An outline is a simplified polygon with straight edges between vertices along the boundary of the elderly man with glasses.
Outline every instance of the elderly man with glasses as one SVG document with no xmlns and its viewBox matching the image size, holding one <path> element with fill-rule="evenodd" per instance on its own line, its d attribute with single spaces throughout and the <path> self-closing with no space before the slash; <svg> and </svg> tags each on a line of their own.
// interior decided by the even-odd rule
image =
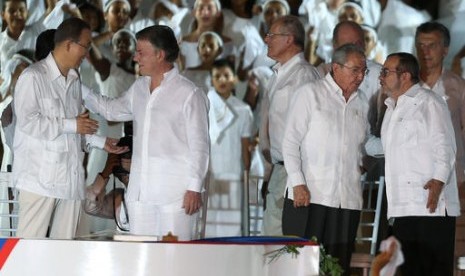
<svg viewBox="0 0 465 276">
<path fill-rule="evenodd" d="M 274 165 L 272 171 L 268 186 L 268 193 L 266 197 L 266 206 L 263 223 L 265 235 L 282 235 L 282 212 L 284 200 L 284 194 L 287 176 L 284 166 L 282 151 L 282 142 L 289 103 L 295 92 L 300 86 L 319 78 L 317 70 L 305 60 L 303 52 L 305 37 L 304 27 L 296 16 L 283 16 L 274 21 L 265 39 L 268 49 L 267 55 L 278 63 L 272 67 L 275 73 L 270 80 L 264 98 L 261 113 L 261 122 L 259 135 L 260 141 L 260 147 L 266 160 Z"/>
<path fill-rule="evenodd" d="M 288 192 L 283 211 L 283 231 L 285 235 L 296 235 L 308 238 L 315 236 L 325 247 L 327 252 L 338 259 L 346 275 L 349 275 L 349 266 L 362 206 L 362 194 L 360 182 L 360 169 L 363 145 L 368 136 L 369 126 L 367 118 L 368 104 L 363 93 L 358 89 L 368 71 L 363 49 L 353 44 L 346 44 L 335 50 L 332 58 L 331 71 L 323 79 L 304 85 L 298 90 L 290 106 L 282 148 L 288 176 L 287 186 Z"/>
</svg>

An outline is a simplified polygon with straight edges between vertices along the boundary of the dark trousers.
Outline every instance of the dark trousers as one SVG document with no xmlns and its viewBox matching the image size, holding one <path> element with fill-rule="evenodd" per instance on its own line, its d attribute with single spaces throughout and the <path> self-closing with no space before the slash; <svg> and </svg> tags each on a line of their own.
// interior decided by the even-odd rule
<svg viewBox="0 0 465 276">
<path fill-rule="evenodd" d="M 455 236 L 455 217 L 397 217 L 394 222 L 393 229 L 393 234 L 400 242 L 405 261 L 400 267 L 402 274 L 411 276 L 420 275 L 433 275 L 444 276 L 453 275 L 454 252 Z"/>
<path fill-rule="evenodd" d="M 316 237 L 319 243 L 323 244 L 326 251 L 330 255 L 339 259 L 339 263 L 344 271 L 344 275 L 350 275 L 350 262 L 352 253 L 354 249 L 354 244 L 361 211 L 337 208 L 334 208 L 316 204 L 311 204 L 307 207 L 294 208 L 292 200 L 286 198 L 283 213 L 283 235 L 295 235 L 310 239 Z"/>
</svg>

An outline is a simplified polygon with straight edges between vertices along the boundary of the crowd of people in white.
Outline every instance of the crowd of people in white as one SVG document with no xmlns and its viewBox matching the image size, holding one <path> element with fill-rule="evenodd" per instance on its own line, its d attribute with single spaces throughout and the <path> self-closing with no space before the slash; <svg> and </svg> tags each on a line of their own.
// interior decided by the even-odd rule
<svg viewBox="0 0 465 276">
<path fill-rule="evenodd" d="M 65 18 L 78 17 L 90 24 L 92 35 L 92 45 L 79 70 L 79 77 L 84 85 L 110 98 L 117 98 L 130 88 L 139 75 L 138 64 L 133 61 L 136 48 L 136 33 L 146 27 L 157 24 L 169 26 L 174 32 L 180 48 L 180 55 L 175 64 L 180 72 L 205 92 L 210 102 L 209 121 L 210 128 L 209 205 L 211 215 L 208 219 L 207 236 L 241 235 L 241 200 L 243 171 L 269 179 L 273 168 L 274 175 L 284 167 L 281 145 L 283 139 L 287 97 L 269 102 L 274 91 L 295 90 L 298 82 L 324 77 L 328 72 L 334 48 L 342 45 L 334 36 L 334 29 L 339 22 L 352 21 L 360 25 L 364 33 L 363 42 L 368 70 L 360 89 L 379 112 L 382 98 L 379 80 L 381 66 L 389 54 L 400 52 L 416 54 L 415 33 L 419 25 L 432 20 L 432 16 L 423 10 L 418 10 L 399 0 L 305 0 L 301 1 L 261 0 L 84 0 L 2 0 L 2 31 L 0 35 L 0 88 L 3 155 L 1 170 L 8 171 L 14 158 L 11 150 L 14 138 L 15 115 L 10 104 L 14 99 L 16 81 L 23 70 L 39 59 L 36 43 L 38 36 L 46 30 L 55 29 Z M 313 77 L 296 74 L 285 77 L 297 81 L 278 88 L 275 82 L 283 83 L 287 80 L 280 80 L 281 69 L 272 66 L 282 61 L 271 53 L 273 36 L 288 35 L 272 29 L 272 24 L 279 18 L 292 13 L 298 17 L 306 30 L 301 57 L 315 67 Z M 444 58 L 444 67 L 463 77 L 465 76 L 465 42 L 459 40 L 465 32 L 464 26 L 465 2 L 458 0 L 440 0 L 437 21 L 447 26 L 452 34 L 447 54 Z M 86 181 L 91 194 L 105 193 L 105 185 L 99 177 L 108 178 L 111 174 L 111 164 L 115 164 L 114 157 L 109 157 L 104 150 L 92 148 L 86 160 Z M 96 114 L 91 114 L 99 123 L 98 134 L 119 139 L 129 132 L 126 125 L 109 121 Z M 81 233 L 94 232 L 111 227 L 113 221 L 82 216 L 80 229 Z M 281 226 L 265 223 L 265 234 L 281 234 Z M 279 199 L 267 196 L 267 204 L 282 210 Z M 264 120 L 275 128 L 274 133 L 262 134 Z M 270 195 L 274 192 L 283 197 L 283 191 L 270 186 Z M 265 219 L 273 222 L 273 215 L 265 214 Z M 282 216 L 279 211 L 274 216 L 280 221 Z M 272 77 L 277 71 L 278 78 Z M 47 42 L 54 40 L 52 35 Z"/>
</svg>

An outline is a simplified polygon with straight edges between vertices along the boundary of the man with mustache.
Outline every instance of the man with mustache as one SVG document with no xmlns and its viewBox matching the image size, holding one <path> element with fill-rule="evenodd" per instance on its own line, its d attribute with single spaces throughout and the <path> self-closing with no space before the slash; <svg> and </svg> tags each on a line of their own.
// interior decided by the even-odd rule
<svg viewBox="0 0 465 276">
<path fill-rule="evenodd" d="M 393 234 L 401 242 L 405 260 L 400 269 L 403 275 L 453 275 L 455 221 L 460 212 L 455 169 L 456 147 L 454 131 L 446 101 L 432 91 L 421 87 L 418 62 L 413 55 L 406 53 L 395 53 L 388 56 L 381 71 L 380 78 L 381 85 L 389 97 L 385 102 L 387 108 L 381 130 L 381 138 L 385 156 L 386 195 L 388 202 L 388 218 L 394 219 Z"/>
<path fill-rule="evenodd" d="M 315 236 L 325 247 L 328 253 L 337 258 L 346 274 L 349 275 L 349 266 L 362 205 L 362 194 L 360 182 L 361 149 L 370 130 L 367 118 L 368 102 L 358 88 L 368 71 L 363 49 L 353 44 L 346 44 L 335 50 L 332 57 L 331 70 L 324 78 L 304 85 L 298 89 L 290 105 L 282 149 L 288 175 L 287 192 L 283 214 L 283 234 L 288 235 L 296 235 L 308 238 Z"/>
</svg>

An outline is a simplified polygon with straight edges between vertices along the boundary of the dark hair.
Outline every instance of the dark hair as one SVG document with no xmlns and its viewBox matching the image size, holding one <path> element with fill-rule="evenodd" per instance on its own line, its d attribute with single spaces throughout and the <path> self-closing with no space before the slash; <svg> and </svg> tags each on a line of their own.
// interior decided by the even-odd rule
<svg viewBox="0 0 465 276">
<path fill-rule="evenodd" d="M 212 66 L 211 72 L 214 70 L 212 69 L 217 69 L 219 68 L 226 67 L 230 68 L 233 73 L 236 74 L 235 70 L 234 65 L 230 60 L 226 59 L 217 59 L 219 60 L 215 60 Z"/>
<path fill-rule="evenodd" d="M 27 58 L 33 62 L 34 62 L 37 60 L 33 57 L 35 56 L 34 51 L 35 50 L 29 49 L 21 49 L 16 52 L 16 54 L 18 54 L 22 56 Z"/>
<path fill-rule="evenodd" d="M 415 35 L 415 41 L 417 41 L 417 39 L 420 33 L 429 33 L 436 32 L 440 33 L 442 38 L 443 46 L 448 47 L 449 47 L 451 38 L 450 37 L 450 33 L 447 27 L 446 27 L 442 24 L 438 22 L 426 22 L 417 27 Z"/>
<path fill-rule="evenodd" d="M 179 52 L 179 46 L 173 31 L 170 27 L 162 25 L 155 25 L 146 28 L 136 33 L 136 40 L 144 40 L 148 41 L 156 48 L 163 50 L 166 54 L 165 61 L 172 63 L 177 59 Z"/>
<path fill-rule="evenodd" d="M 2 12 L 4 12 L 6 7 L 6 4 L 9 2 L 14 2 L 12 1 L 19 2 L 24 2 L 27 8 L 27 1 L 25 0 L 3 0 L 2 3 Z"/>
<path fill-rule="evenodd" d="M 78 6 L 78 7 L 82 14 L 84 10 L 85 11 L 89 11 L 94 13 L 97 15 L 98 23 L 97 29 L 94 31 L 100 32 L 103 28 L 105 24 L 104 16 L 102 10 L 99 8 L 90 3 L 86 2 L 84 2 Z"/>
<path fill-rule="evenodd" d="M 71 40 L 77 42 L 79 41 L 82 31 L 86 29 L 90 31 L 90 26 L 86 22 L 81 19 L 74 17 L 66 19 L 60 24 L 56 30 L 54 38 L 54 42 L 55 46 L 67 40 Z"/>
<path fill-rule="evenodd" d="M 273 22 L 273 26 L 275 24 L 279 24 L 280 26 L 281 31 L 286 32 L 292 35 L 294 39 L 294 44 L 301 48 L 303 50 L 305 46 L 305 31 L 304 27 L 298 17 L 297 17 L 293 15 L 286 15 L 277 19 Z"/>
<path fill-rule="evenodd" d="M 54 46 L 54 37 L 56 30 L 57 29 L 48 29 L 40 33 L 36 40 L 35 51 L 35 56 L 36 60 L 41 60 L 46 57 L 53 50 Z"/>
<path fill-rule="evenodd" d="M 416 84 L 420 81 L 419 75 L 419 71 L 420 71 L 418 62 L 415 56 L 409 53 L 401 52 L 397 53 L 393 53 L 388 55 L 386 59 L 390 58 L 391 57 L 398 57 L 399 59 L 398 66 L 397 64 L 396 70 L 400 72 L 406 72 L 410 74 L 412 82 Z"/>
</svg>

